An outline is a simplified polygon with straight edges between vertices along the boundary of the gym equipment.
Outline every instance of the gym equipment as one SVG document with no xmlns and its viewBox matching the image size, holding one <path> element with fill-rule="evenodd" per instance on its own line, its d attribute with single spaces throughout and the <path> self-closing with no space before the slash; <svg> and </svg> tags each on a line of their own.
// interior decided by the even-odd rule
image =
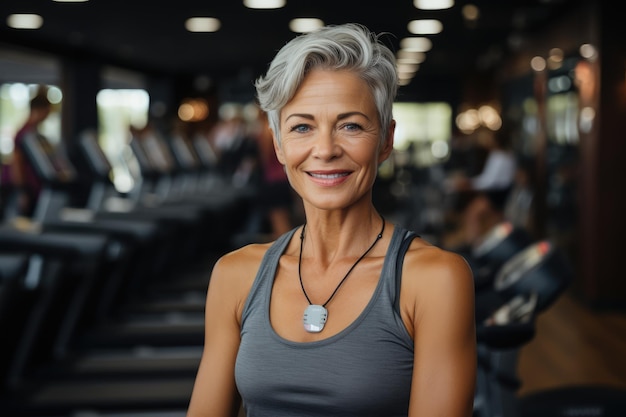
<svg viewBox="0 0 626 417">
<path fill-rule="evenodd" d="M 534 243 L 515 255 L 503 265 L 497 274 L 494 283 L 494 290 L 508 298 L 521 294 L 535 294 L 537 298 L 537 304 L 535 308 L 537 312 L 543 311 L 551 305 L 570 283 L 574 275 L 574 271 L 562 252 L 557 249 L 549 240 L 543 240 Z"/>
<path fill-rule="evenodd" d="M 499 293 L 494 287 L 496 276 L 501 267 L 515 255 L 532 243 L 531 237 L 525 230 L 515 227 L 509 221 L 504 221 L 491 228 L 480 241 L 474 245 L 466 258 L 472 269 L 474 277 L 476 296 L 476 319 L 479 323 L 488 317 L 498 308 L 507 301 L 507 296 Z"/>
<path fill-rule="evenodd" d="M 42 163 L 41 173 L 49 173 L 36 221 L 20 222 L 27 225 L 29 230 L 23 230 L 11 224 L 3 225 L 8 233 L 0 233 L 0 246 L 34 252 L 48 250 L 45 257 L 33 256 L 31 266 L 10 286 L 12 299 L 32 300 L 26 303 L 8 305 L 7 318 L 22 312 L 23 325 L 8 327 L 5 335 L 16 342 L 15 348 L 5 357 L 7 373 L 0 397 L 0 415 L 65 416 L 82 411 L 114 412 L 151 410 L 179 412 L 186 408 L 200 356 L 203 339 L 203 320 L 193 313 L 191 322 L 178 312 L 163 311 L 159 314 L 134 315 L 124 320 L 118 302 L 130 300 L 119 295 L 128 296 L 153 284 L 168 285 L 168 271 L 160 271 L 158 280 L 146 274 L 141 285 L 129 287 L 126 279 L 141 265 L 138 260 L 158 256 L 158 252 L 150 252 L 150 248 L 158 248 L 159 237 L 176 246 L 176 238 L 192 232 L 202 232 L 198 222 L 210 220 L 220 222 L 221 217 L 211 218 L 212 211 L 203 209 L 191 210 L 192 205 L 164 207 L 138 207 L 131 212 L 106 214 L 67 206 L 71 196 L 72 175 L 61 176 L 38 143 L 42 138 L 33 137 L 25 143 L 32 159 Z M 124 266 L 124 279 L 118 279 L 115 296 L 105 296 L 112 280 L 103 279 L 110 265 Z M 89 239 L 102 243 L 102 254 L 89 256 Z M 169 264 L 178 270 L 183 266 L 180 261 L 193 258 L 179 258 Z M 112 308 L 99 307 L 105 297 L 115 301 L 103 303 Z M 26 291 L 21 282 L 36 283 Z M 74 245 L 65 247 L 52 244 L 64 242 Z M 38 279 L 29 282 L 33 270 Z M 206 269 L 204 287 L 211 269 Z M 185 217 L 187 207 L 193 215 Z M 211 258 L 204 263 L 209 268 Z"/>
<path fill-rule="evenodd" d="M 491 228 L 480 241 L 471 248 L 471 265 L 474 272 L 475 285 L 478 290 L 492 285 L 496 274 L 501 267 L 506 262 L 515 254 L 532 243 L 532 239 L 528 233 L 523 229 L 516 227 L 509 221 L 504 221 Z"/>
<path fill-rule="evenodd" d="M 498 270 L 493 281 L 493 293 L 497 295 L 502 302 L 490 315 L 477 323 L 478 363 L 478 376 L 475 402 L 474 417 L 521 417 L 517 393 L 521 385 L 517 375 L 517 360 L 520 348 L 534 337 L 536 316 L 547 309 L 567 287 L 573 278 L 573 270 L 561 251 L 548 240 L 541 240 L 531 244 L 508 259 Z"/>
<path fill-rule="evenodd" d="M 96 373 L 94 366 L 98 364 L 101 370 L 115 363 L 92 360 L 91 364 L 94 372 L 81 374 L 78 367 L 60 369 L 59 364 L 71 364 L 75 353 L 70 340 L 85 312 L 90 310 L 91 297 L 98 294 L 98 286 L 107 281 L 106 265 L 114 261 L 116 241 L 105 235 L 98 235 L 49 232 L 7 224 L 0 227 L 0 271 L 2 278 L 0 289 L 0 325 L 3 333 L 2 354 L 0 358 L 1 381 L 0 388 L 0 415 L 23 416 L 68 416 L 79 411 L 100 410 L 185 410 L 193 383 L 193 374 L 176 372 L 173 365 L 182 361 L 182 355 L 177 355 L 178 362 L 169 362 L 171 374 L 155 354 L 150 364 L 145 360 L 146 354 L 134 355 L 135 372 L 120 372 Z M 199 352 L 195 357 L 187 354 L 188 370 L 198 366 Z M 100 359 L 111 357 L 111 352 L 99 351 Z M 57 365 L 58 372 L 50 372 L 51 364 Z M 133 363 L 131 356 L 125 364 Z M 145 366 L 140 372 L 139 363 Z M 121 350 L 116 353 L 121 358 Z"/>
</svg>

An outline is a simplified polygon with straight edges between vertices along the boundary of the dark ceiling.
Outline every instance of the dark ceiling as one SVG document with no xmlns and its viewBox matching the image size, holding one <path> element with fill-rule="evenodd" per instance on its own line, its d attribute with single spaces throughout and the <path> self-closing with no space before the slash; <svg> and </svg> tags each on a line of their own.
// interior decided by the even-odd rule
<svg viewBox="0 0 626 417">
<path fill-rule="evenodd" d="M 288 0 L 284 8 L 276 10 L 253 10 L 245 8 L 241 0 L 177 0 L 171 3 L 165 1 L 97 0 L 81 3 L 60 3 L 49 0 L 1 0 L 0 5 L 0 43 L 23 46 L 70 56 L 86 57 L 122 67 L 166 76 L 233 75 L 245 71 L 255 76 L 264 71 L 276 51 L 295 34 L 288 30 L 288 21 L 295 17 L 318 17 L 328 24 L 355 22 L 365 24 L 375 31 L 389 33 L 384 39 L 393 48 L 397 49 L 401 38 L 408 36 L 407 23 L 416 18 L 437 18 L 444 24 L 443 33 L 430 36 L 434 45 L 415 77 L 455 77 L 493 64 L 493 59 L 507 53 L 509 36 L 513 34 L 525 35 L 540 29 L 568 10 L 576 0 L 478 0 L 470 2 L 480 9 L 480 18 L 472 28 L 462 18 L 461 9 L 469 0 L 458 0 L 452 8 L 440 11 L 419 11 L 413 5 L 412 0 L 367 1 L 359 0 Z M 6 17 L 12 13 L 37 13 L 44 17 L 44 26 L 36 31 L 10 29 L 6 25 Z M 188 33 L 184 27 L 185 20 L 192 16 L 211 16 L 221 19 L 222 29 L 216 33 Z"/>
</svg>

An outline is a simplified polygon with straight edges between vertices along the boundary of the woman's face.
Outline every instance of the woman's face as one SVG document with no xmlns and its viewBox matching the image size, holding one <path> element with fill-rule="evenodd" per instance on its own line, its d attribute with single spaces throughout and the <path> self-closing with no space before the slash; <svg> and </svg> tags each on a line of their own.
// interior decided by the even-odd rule
<svg viewBox="0 0 626 417">
<path fill-rule="evenodd" d="M 371 192 L 379 164 L 387 158 L 392 150 L 394 125 L 389 129 L 382 144 L 379 120 L 372 94 L 367 84 L 354 73 L 348 71 L 314 70 L 308 74 L 293 98 L 282 110 L 280 115 L 281 145 L 275 145 L 278 159 L 283 163 L 292 186 L 305 202 L 322 209 L 334 209 L 347 207 L 366 197 L 371 199 Z"/>
</svg>

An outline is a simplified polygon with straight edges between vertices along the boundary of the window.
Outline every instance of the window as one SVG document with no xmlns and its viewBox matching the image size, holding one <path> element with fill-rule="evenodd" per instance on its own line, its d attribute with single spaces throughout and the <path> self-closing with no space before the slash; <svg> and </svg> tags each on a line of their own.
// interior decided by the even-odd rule
<svg viewBox="0 0 626 417">
<path fill-rule="evenodd" d="M 410 152 L 407 156 L 414 165 L 424 167 L 440 162 L 448 156 L 449 140 L 451 136 L 452 120 L 452 111 L 449 104 L 440 102 L 432 103 L 395 103 L 393 109 L 396 126 L 394 142 L 394 148 L 401 152 Z"/>
<path fill-rule="evenodd" d="M 96 101 L 98 106 L 99 128 L 99 143 L 113 168 L 113 182 L 118 191 L 124 193 L 129 192 L 135 184 L 136 177 L 133 170 L 131 154 L 129 147 L 131 127 L 136 128 L 142 128 L 147 125 L 150 99 L 148 93 L 142 89 L 103 89 L 97 95 Z"/>
</svg>

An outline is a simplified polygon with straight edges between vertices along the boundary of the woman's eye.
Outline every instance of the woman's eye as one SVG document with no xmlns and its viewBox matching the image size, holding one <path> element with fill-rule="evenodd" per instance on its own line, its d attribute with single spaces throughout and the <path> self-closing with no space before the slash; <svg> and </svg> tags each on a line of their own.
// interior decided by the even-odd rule
<svg viewBox="0 0 626 417">
<path fill-rule="evenodd" d="M 344 128 L 345 129 L 349 131 L 357 131 L 362 129 L 360 125 L 356 123 L 348 123 L 343 126 Z"/>
<path fill-rule="evenodd" d="M 310 127 L 308 125 L 304 124 L 300 124 L 293 126 L 290 130 L 290 131 L 295 132 L 304 133 L 309 131 L 310 129 Z"/>
</svg>

